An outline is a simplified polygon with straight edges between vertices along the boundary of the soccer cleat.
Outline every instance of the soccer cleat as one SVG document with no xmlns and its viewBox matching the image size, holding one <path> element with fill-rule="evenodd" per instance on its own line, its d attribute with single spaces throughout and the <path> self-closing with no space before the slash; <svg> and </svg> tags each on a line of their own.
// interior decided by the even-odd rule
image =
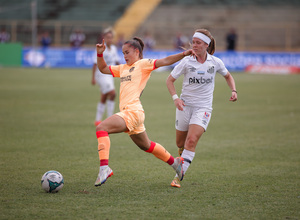
<svg viewBox="0 0 300 220">
<path fill-rule="evenodd" d="M 184 147 L 182 147 L 178 148 L 179 157 L 180 156 L 181 156 L 184 149 Z"/>
<path fill-rule="evenodd" d="M 179 178 L 178 178 L 176 175 L 170 185 L 173 187 L 181 188 L 179 187 L 181 187 Z"/>
<path fill-rule="evenodd" d="M 113 174 L 113 172 L 111 168 L 107 166 L 105 169 L 101 170 L 101 172 L 99 172 L 98 176 L 95 183 L 95 186 L 100 186 L 106 182 L 107 178 L 111 177 Z"/>
<path fill-rule="evenodd" d="M 182 180 L 184 175 L 183 172 L 182 164 L 184 163 L 184 159 L 181 157 L 177 157 L 177 159 L 176 157 L 172 166 L 173 168 L 176 172 L 180 181 Z"/>
<path fill-rule="evenodd" d="M 97 126 L 102 122 L 100 121 L 95 121 L 94 124 L 96 126 Z"/>
</svg>

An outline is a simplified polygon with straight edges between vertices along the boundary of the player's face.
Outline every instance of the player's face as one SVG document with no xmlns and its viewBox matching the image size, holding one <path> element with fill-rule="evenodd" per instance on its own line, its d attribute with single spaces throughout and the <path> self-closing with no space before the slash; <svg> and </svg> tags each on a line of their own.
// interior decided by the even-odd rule
<svg viewBox="0 0 300 220">
<path fill-rule="evenodd" d="M 131 65 L 138 60 L 139 60 L 139 51 L 128 44 L 124 44 L 122 48 L 122 50 L 124 57 L 125 60 L 127 65 Z"/>
<path fill-rule="evenodd" d="M 208 45 L 203 41 L 198 38 L 193 38 L 192 42 L 192 46 L 195 53 L 199 55 L 204 54 L 202 53 L 206 53 L 206 52 Z"/>
<path fill-rule="evenodd" d="M 106 45 L 110 46 L 113 42 L 113 34 L 111 33 L 107 33 L 106 35 L 105 33 L 104 40 L 106 44 Z"/>
</svg>

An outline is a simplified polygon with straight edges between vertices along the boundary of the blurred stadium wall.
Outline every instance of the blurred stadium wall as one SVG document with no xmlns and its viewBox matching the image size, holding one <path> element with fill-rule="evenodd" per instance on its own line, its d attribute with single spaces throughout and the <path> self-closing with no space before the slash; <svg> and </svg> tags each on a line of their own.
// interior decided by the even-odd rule
<svg viewBox="0 0 300 220">
<path fill-rule="evenodd" d="M 151 7 L 147 4 L 139 4 L 140 10 L 135 10 L 133 17 L 138 21 L 133 30 L 129 27 L 133 26 L 133 21 L 122 23 L 122 30 L 117 28 L 117 35 L 123 34 L 127 37 L 134 35 L 142 37 L 145 32 L 149 32 L 156 41 L 156 49 L 173 49 L 173 39 L 179 32 L 190 37 L 196 28 L 208 28 L 217 40 L 217 50 L 225 50 L 225 36 L 229 29 L 234 28 L 238 34 L 237 51 L 300 51 L 300 0 L 294 0 L 171 0 L 162 0 L 147 12 L 147 16 L 139 16 L 139 12 L 145 14 L 145 8 Z M 133 4 L 139 0 L 37 0 L 37 35 L 41 34 L 45 30 L 49 31 L 54 47 L 64 47 L 69 46 L 69 37 L 74 29 L 81 28 L 86 35 L 85 47 L 94 47 L 101 31 L 109 26 L 114 27 L 125 15 Z M 0 28 L 5 27 L 10 34 L 12 42 L 20 42 L 25 46 L 32 46 L 32 21 L 31 6 L 32 0 L 0 0 Z M 150 3 L 153 0 L 145 0 Z"/>
</svg>

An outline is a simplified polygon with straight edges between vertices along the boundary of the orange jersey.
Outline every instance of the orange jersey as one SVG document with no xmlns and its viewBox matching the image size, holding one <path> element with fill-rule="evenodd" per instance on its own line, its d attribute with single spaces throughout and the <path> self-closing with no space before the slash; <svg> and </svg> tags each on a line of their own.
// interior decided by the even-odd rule
<svg viewBox="0 0 300 220">
<path fill-rule="evenodd" d="M 156 59 L 141 59 L 136 62 L 130 66 L 123 64 L 115 66 L 109 66 L 111 72 L 114 77 L 120 77 L 120 86 L 119 105 L 120 111 L 127 109 L 134 110 L 143 110 L 143 108 L 140 101 L 140 97 L 146 85 L 149 78 L 150 78 L 151 72 L 155 69 L 155 65 Z"/>
</svg>

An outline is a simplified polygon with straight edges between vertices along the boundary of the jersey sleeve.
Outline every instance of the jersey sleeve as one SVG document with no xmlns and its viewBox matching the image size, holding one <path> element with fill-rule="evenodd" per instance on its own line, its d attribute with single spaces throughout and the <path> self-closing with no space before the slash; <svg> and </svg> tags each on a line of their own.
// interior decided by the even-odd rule
<svg viewBox="0 0 300 220">
<path fill-rule="evenodd" d="M 109 66 L 109 68 L 111 72 L 111 73 L 113 76 L 114 77 L 120 77 L 121 67 L 123 65 L 113 65 Z"/>
<path fill-rule="evenodd" d="M 144 69 L 151 72 L 152 70 L 156 69 L 155 65 L 156 59 L 144 59 L 142 60 L 143 64 L 143 69 Z"/>
<path fill-rule="evenodd" d="M 171 75 L 174 79 L 178 79 L 180 76 L 181 75 L 185 73 L 185 59 L 186 58 L 182 59 L 178 65 L 177 64 L 173 70 L 172 69 Z"/>
<path fill-rule="evenodd" d="M 228 71 L 223 62 L 221 59 L 217 58 L 217 72 L 223 76 L 224 76 L 226 75 Z"/>
</svg>

